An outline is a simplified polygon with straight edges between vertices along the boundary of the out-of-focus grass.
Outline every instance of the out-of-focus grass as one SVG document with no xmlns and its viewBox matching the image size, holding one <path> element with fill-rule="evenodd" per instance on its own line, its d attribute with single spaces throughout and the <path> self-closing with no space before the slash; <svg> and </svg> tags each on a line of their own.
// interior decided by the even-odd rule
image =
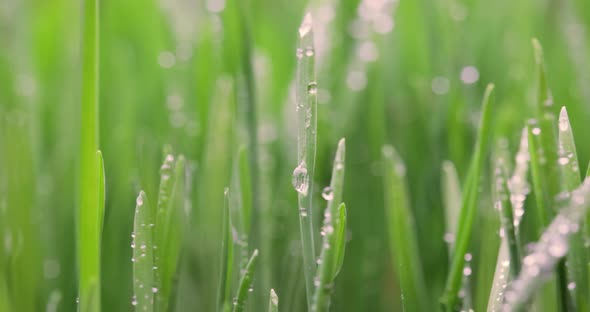
<svg viewBox="0 0 590 312">
<path fill-rule="evenodd" d="M 400 250 L 389 250 L 381 146 L 393 144 L 406 165 L 407 191 L 428 302 L 434 304 L 442 293 L 450 265 L 445 237 L 444 198 L 440 186 L 442 161 L 449 160 L 456 166 L 459 183 L 465 184 L 480 114 L 480 98 L 488 81 L 496 83 L 494 138 L 507 137 L 510 156 L 515 154 L 525 119 L 543 117 L 536 113 L 535 68 L 529 42 L 533 36 L 543 43 L 547 77 L 555 105 L 542 111 L 558 117 L 558 108 L 567 105 L 580 164 L 588 164 L 590 144 L 583 135 L 589 131 L 590 8 L 587 1 L 486 1 L 476 0 L 372 1 L 200 0 L 100 1 L 100 5 L 100 106 L 99 137 L 91 156 L 101 146 L 106 180 L 104 220 L 102 228 L 100 264 L 101 308 L 106 311 L 132 310 L 133 280 L 129 235 L 133 231 L 134 201 L 140 189 L 146 191 L 148 203 L 157 203 L 162 145 L 169 144 L 186 157 L 181 208 L 186 214 L 173 298 L 175 310 L 214 310 L 217 304 L 224 206 L 224 187 L 231 187 L 238 161 L 242 188 L 250 181 L 252 194 L 239 196 L 251 209 L 247 256 L 257 248 L 260 253 L 253 286 L 245 309 L 260 311 L 268 308 L 270 287 L 280 295 L 280 311 L 303 311 L 306 305 L 296 194 L 291 184 L 291 175 L 297 163 L 295 103 L 290 91 L 295 82 L 297 30 L 306 11 L 314 16 L 318 113 L 316 167 L 312 180 L 314 231 L 319 234 L 323 204 L 320 193 L 329 184 L 335 141 L 347 136 L 347 158 L 343 197 L 347 210 L 346 255 L 331 297 L 333 311 L 386 311 L 402 309 L 398 270 L 392 260 Z M 79 177 L 80 127 L 91 127 L 81 120 L 82 53 L 83 13 L 80 1 L 5 0 L 0 3 L 0 282 L 0 311 L 76 310 L 78 268 L 76 242 L 93 244 L 87 235 L 76 238 L 77 185 L 83 183 Z M 486 154 L 481 176 L 482 185 L 474 231 L 466 250 L 474 256 L 472 292 L 476 310 L 486 309 L 499 248 L 499 214 L 494 210 L 491 191 L 492 173 Z M 527 244 L 537 241 L 554 211 L 540 223 L 536 197 L 547 207 L 556 204 L 534 189 L 524 202 L 525 211 L 518 229 L 524 255 L 528 254 Z M 556 292 L 552 288 L 537 300 L 540 309 L 553 310 Z M 236 266 L 230 279 L 237 287 L 239 271 Z M 242 253 L 235 247 L 236 265 Z"/>
</svg>

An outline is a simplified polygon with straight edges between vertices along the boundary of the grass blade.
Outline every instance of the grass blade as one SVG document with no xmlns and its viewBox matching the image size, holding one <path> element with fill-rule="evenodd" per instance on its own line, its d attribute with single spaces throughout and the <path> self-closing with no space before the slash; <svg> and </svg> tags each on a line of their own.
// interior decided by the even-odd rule
<svg viewBox="0 0 590 312">
<path fill-rule="evenodd" d="M 249 292 L 251 292 L 252 281 L 256 268 L 256 264 L 258 256 L 258 250 L 256 249 L 252 254 L 247 264 L 241 277 L 239 282 L 237 295 L 235 299 L 234 305 L 233 312 L 239 312 L 243 311 Z"/>
<path fill-rule="evenodd" d="M 277 295 L 274 290 L 275 289 L 271 289 L 270 292 L 270 297 L 269 301 L 268 312 L 277 312 L 279 311 L 278 307 L 279 303 L 279 299 Z"/>
<path fill-rule="evenodd" d="M 317 134 L 317 85 L 315 80 L 313 35 L 311 14 L 307 12 L 299 29 L 299 40 L 297 56 L 296 102 L 298 154 L 298 164 L 293 173 L 293 185 L 298 193 L 298 199 L 301 239 L 303 253 L 304 271 L 308 309 L 311 308 L 314 285 L 313 280 L 316 269 L 316 264 L 313 221 L 312 196 Z"/>
<path fill-rule="evenodd" d="M 502 241 L 500 246 L 496 264 L 496 267 L 492 284 L 492 288 L 489 296 L 487 310 L 489 312 L 501 312 L 503 307 L 504 301 L 504 292 L 508 282 L 510 281 L 509 266 L 509 257 L 508 246 L 507 241 L 505 236 Z"/>
<path fill-rule="evenodd" d="M 136 201 L 136 205 L 134 223 L 133 242 L 131 246 L 133 250 L 133 282 L 134 296 L 132 300 L 132 305 L 134 305 L 136 311 L 154 311 L 154 294 L 159 289 L 155 287 L 154 274 L 154 260 L 153 253 L 154 249 L 153 238 L 153 227 L 154 221 L 151 209 L 148 204 L 146 194 L 141 190 Z"/>
<path fill-rule="evenodd" d="M 155 255 L 157 291 L 157 301 L 158 311 L 167 311 L 171 298 L 174 276 L 175 276 L 180 254 L 182 227 L 181 210 L 183 199 L 182 193 L 183 189 L 184 165 L 184 158 L 181 154 L 176 161 L 172 154 L 168 154 L 165 159 L 160 171 L 161 175 L 155 226 L 155 239 L 156 245 Z"/>
<path fill-rule="evenodd" d="M 588 256 L 588 252 L 584 244 L 584 226 L 582 230 L 572 235 L 570 241 L 570 251 L 567 257 L 567 267 L 569 275 L 569 280 L 568 287 L 573 295 L 578 311 L 586 311 L 590 308 L 588 300 L 588 265 L 589 261 Z M 579 186 L 581 182 L 580 173 L 574 139 L 566 108 L 562 107 L 559 117 L 558 130 L 558 149 L 559 155 L 558 162 L 561 173 L 562 191 L 565 196 L 569 196 L 569 193 Z"/>
<path fill-rule="evenodd" d="M 99 145 L 98 135 L 99 119 L 98 113 L 99 109 L 98 99 L 99 95 L 99 0 L 85 0 L 83 4 L 82 55 L 82 77 L 80 135 L 81 140 L 80 149 L 80 177 L 77 230 L 78 248 L 79 292 L 79 309 L 83 312 L 97 312 L 101 310 L 100 299 L 100 230 L 102 223 L 101 219 L 103 208 L 98 206 L 101 202 L 97 159 L 97 152 Z"/>
<path fill-rule="evenodd" d="M 461 188 L 460 183 L 456 169 L 454 165 L 451 161 L 444 161 L 442 167 L 442 174 L 443 178 L 442 183 L 442 192 L 445 210 L 446 231 L 445 240 L 448 244 L 449 248 L 449 254 L 452 255 L 454 248 L 454 241 L 456 236 L 457 226 L 461 205 Z"/>
<path fill-rule="evenodd" d="M 222 253 L 220 265 L 221 271 L 220 273 L 218 295 L 217 311 L 222 312 L 231 311 L 231 285 L 233 266 L 233 251 L 234 247 L 232 235 L 231 214 L 229 206 L 229 190 L 227 187 L 224 192 L 224 219 L 223 228 Z"/>
<path fill-rule="evenodd" d="M 314 280 L 315 291 L 311 311 L 328 311 L 330 304 L 330 298 L 336 273 L 341 269 L 337 266 L 341 264 L 345 247 L 345 238 L 343 234 L 343 228 L 346 224 L 346 209 L 342 201 L 343 188 L 345 168 L 345 139 L 340 139 L 334 160 L 331 183 L 329 187 L 323 191 L 322 195 L 327 201 L 327 207 L 324 214 L 324 222 L 321 233 L 323 237 L 322 249 L 318 263 L 317 275 Z"/>
<path fill-rule="evenodd" d="M 490 139 L 492 112 L 492 92 L 494 88 L 494 84 L 489 84 L 486 89 L 483 99 L 482 106 L 481 122 L 477 139 L 474 156 L 469 170 L 465 188 L 463 193 L 461 210 L 456 241 L 456 248 L 454 253 L 450 271 L 447 281 L 444 294 L 440 302 L 445 306 L 447 311 L 452 311 L 457 307 L 458 301 L 458 293 L 461 286 L 462 272 L 465 261 L 464 256 L 467 252 L 471 237 L 473 224 L 476 216 L 477 206 L 479 195 L 480 176 L 485 164 L 485 156 L 487 152 Z"/>
<path fill-rule="evenodd" d="M 496 160 L 496 166 L 494 174 L 495 181 L 494 194 L 494 200 L 496 204 L 496 209 L 498 209 L 500 214 L 501 225 L 503 232 L 504 240 L 506 241 L 509 254 L 509 272 L 511 277 L 515 278 L 518 274 L 521 268 L 521 252 L 520 243 L 516 232 L 513 209 L 510 199 L 510 194 L 508 189 L 505 159 L 499 156 Z"/>
<path fill-rule="evenodd" d="M 403 298 L 403 309 L 410 312 L 415 311 L 428 311 L 428 303 L 417 240 L 414 231 L 414 220 L 411 213 L 405 178 L 405 167 L 393 146 L 385 145 L 382 150 L 384 165 L 384 183 L 386 212 L 390 243 L 390 251 L 396 264 Z"/>
<path fill-rule="evenodd" d="M 506 294 L 506 305 L 503 311 L 520 311 L 546 279 L 551 277 L 561 259 L 566 255 L 570 247 L 569 240 L 571 236 L 579 231 L 579 225 L 587 213 L 590 206 L 590 179 L 587 178 L 584 183 L 572 192 L 567 204 L 554 219 L 542 235 L 540 239 L 535 245 L 533 252 L 523 259 L 523 266 L 521 272 L 518 277 L 511 285 Z"/>
<path fill-rule="evenodd" d="M 522 219 L 525 212 L 524 209 L 524 203 L 530 191 L 530 187 L 527 181 L 527 175 L 529 168 L 530 155 L 529 151 L 528 134 L 526 126 L 522 131 L 519 147 L 519 149 L 515 157 L 515 166 L 514 171 L 508 182 L 508 187 L 510 191 L 510 200 L 513 208 L 514 216 L 514 224 L 515 225 L 517 233 Z"/>
</svg>

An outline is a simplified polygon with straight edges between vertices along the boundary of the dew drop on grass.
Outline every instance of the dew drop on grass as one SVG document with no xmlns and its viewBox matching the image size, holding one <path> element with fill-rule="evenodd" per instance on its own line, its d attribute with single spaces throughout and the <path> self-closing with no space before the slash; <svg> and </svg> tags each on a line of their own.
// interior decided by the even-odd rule
<svg viewBox="0 0 590 312">
<path fill-rule="evenodd" d="M 536 127 L 532 129 L 532 134 L 535 135 L 539 135 L 541 133 L 541 129 L 537 127 Z"/>
<path fill-rule="evenodd" d="M 568 285 L 568 289 L 571 290 L 572 290 L 576 288 L 576 284 L 574 282 L 570 282 Z"/>
<path fill-rule="evenodd" d="M 565 165 L 569 163 L 569 158 L 565 157 L 560 157 L 558 160 L 559 164 L 561 165 Z"/>
<path fill-rule="evenodd" d="M 308 93 L 311 94 L 317 94 L 317 83 L 315 82 L 309 82 L 307 89 L 308 89 Z"/>
<path fill-rule="evenodd" d="M 158 288 L 156 287 L 152 287 L 152 291 L 153 293 L 157 293 L 158 292 Z"/>
<path fill-rule="evenodd" d="M 298 166 L 294 169 L 292 177 L 292 184 L 295 190 L 300 194 L 307 197 L 309 186 L 309 181 L 308 172 L 305 161 L 304 159 Z"/>
<path fill-rule="evenodd" d="M 312 22 L 312 17 L 310 13 L 307 13 L 304 18 L 299 29 L 299 34 L 301 38 L 305 37 L 311 30 L 313 21 Z"/>
<path fill-rule="evenodd" d="M 310 47 L 306 48 L 305 53 L 305 54 L 307 57 L 311 57 L 314 56 L 315 53 L 313 48 Z"/>
<path fill-rule="evenodd" d="M 324 188 L 322 192 L 322 196 L 326 201 L 330 201 L 332 200 L 334 196 L 333 193 L 333 189 L 329 186 L 328 186 Z"/>
<path fill-rule="evenodd" d="M 304 54 L 303 49 L 299 48 L 297 48 L 296 51 L 296 56 L 298 59 L 302 59 Z"/>
<path fill-rule="evenodd" d="M 301 208 L 299 209 L 300 213 L 301 218 L 302 217 L 306 217 L 308 216 L 307 212 L 305 208 Z"/>
</svg>

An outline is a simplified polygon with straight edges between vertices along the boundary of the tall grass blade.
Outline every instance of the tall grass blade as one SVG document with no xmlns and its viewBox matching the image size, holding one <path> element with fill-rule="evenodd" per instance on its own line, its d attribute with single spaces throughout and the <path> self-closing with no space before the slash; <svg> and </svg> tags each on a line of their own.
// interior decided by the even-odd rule
<svg viewBox="0 0 590 312">
<path fill-rule="evenodd" d="M 232 229 L 231 214 L 229 206 L 229 190 L 227 187 L 224 192 L 224 212 L 222 249 L 222 254 L 220 264 L 221 271 L 220 273 L 218 294 L 217 307 L 217 312 L 226 312 L 231 311 L 231 285 L 233 269 L 233 252 L 234 248 L 232 233 Z"/>
<path fill-rule="evenodd" d="M 544 281 L 553 275 L 560 260 L 568 253 L 570 246 L 569 241 L 570 237 L 578 232 L 580 227 L 580 223 L 588 212 L 590 205 L 590 180 L 588 177 L 582 185 L 572 191 L 567 203 L 560 211 L 542 235 L 540 239 L 535 245 L 533 252 L 523 259 L 523 267 L 518 277 L 511 285 L 506 293 L 506 300 L 505 311 L 520 311 Z"/>
<path fill-rule="evenodd" d="M 588 282 L 588 252 L 584 244 L 584 236 L 586 229 L 583 225 L 581 230 L 571 236 L 570 241 L 570 251 L 567 257 L 567 267 L 569 275 L 569 280 L 568 287 L 573 295 L 578 311 L 588 311 L 590 307 L 588 300 L 589 291 Z M 558 151 L 559 155 L 558 162 L 561 173 L 562 193 L 563 197 L 568 197 L 570 192 L 580 185 L 581 181 L 580 172 L 574 139 L 566 108 L 562 107 L 559 117 L 558 128 Z"/>
<path fill-rule="evenodd" d="M 167 311 L 171 300 L 171 296 L 173 288 L 173 282 L 177 267 L 180 254 L 181 240 L 181 236 L 183 227 L 182 218 L 182 205 L 184 198 L 183 193 L 184 165 L 185 159 L 181 154 L 176 160 L 172 154 L 168 154 L 165 158 L 164 162 L 160 170 L 160 182 L 154 235 L 155 245 L 155 254 L 157 293 L 157 301 L 158 311 Z"/>
<path fill-rule="evenodd" d="M 301 241 L 303 254 L 304 272 L 308 309 L 311 309 L 314 286 L 313 278 L 316 270 L 316 266 L 313 219 L 312 199 L 317 137 L 317 84 L 315 80 L 314 60 L 315 56 L 311 14 L 307 12 L 299 28 L 299 38 L 297 54 L 296 103 L 297 127 L 297 153 L 298 164 L 293 173 L 293 185 L 298 193 L 298 199 Z"/>
<path fill-rule="evenodd" d="M 343 234 L 343 228 L 346 224 L 346 209 L 342 201 L 343 188 L 345 168 L 345 139 L 340 139 L 334 160 L 331 183 L 329 187 L 324 190 L 322 195 L 327 202 L 327 207 L 324 213 L 324 222 L 321 233 L 323 237 L 322 249 L 318 263 L 317 275 L 314 280 L 315 291 L 311 311 L 329 311 L 331 293 L 333 288 L 333 284 L 336 277 L 335 273 L 339 271 L 345 247 L 345 238 Z"/>
<path fill-rule="evenodd" d="M 274 290 L 275 289 L 271 289 L 270 292 L 269 303 L 268 308 L 268 312 L 277 312 L 279 311 L 278 307 L 279 303 L 279 299 L 277 295 Z"/>
<path fill-rule="evenodd" d="M 153 231 L 154 219 L 151 209 L 148 204 L 146 194 L 141 190 L 136 201 L 136 205 L 134 222 L 133 243 L 132 241 L 133 256 L 132 260 L 133 264 L 133 284 L 134 296 L 132 300 L 132 304 L 136 311 L 154 311 L 154 296 L 158 289 L 155 285 L 154 276 L 154 259 L 153 255 L 154 249 Z"/>
<path fill-rule="evenodd" d="M 449 248 L 449 254 L 452 255 L 454 248 L 454 242 L 457 230 L 457 223 L 459 219 L 459 215 L 461 206 L 461 188 L 460 183 L 456 169 L 454 165 L 451 161 L 444 161 L 442 165 L 442 192 L 445 210 L 445 227 L 446 231 L 445 238 Z"/>
<path fill-rule="evenodd" d="M 524 205 L 526 198 L 530 191 L 530 187 L 527 181 L 527 177 L 529 169 L 530 155 L 529 151 L 528 134 L 526 126 L 522 131 L 518 152 L 515 157 L 515 164 L 513 173 L 508 182 L 508 187 L 510 191 L 510 200 L 513 208 L 514 216 L 514 224 L 517 233 L 525 212 Z"/>
<path fill-rule="evenodd" d="M 254 274 L 256 269 L 256 265 L 258 256 L 258 251 L 259 250 L 255 249 L 252 254 L 243 272 L 239 282 L 237 294 L 234 303 L 233 312 L 240 312 L 244 310 L 245 305 L 248 295 L 252 290 L 252 282 Z"/>
<path fill-rule="evenodd" d="M 492 112 L 492 92 L 494 88 L 494 84 L 489 84 L 486 89 L 483 99 L 482 106 L 481 121 L 474 153 L 473 159 L 469 169 L 468 176 L 462 197 L 462 203 L 455 248 L 452 262 L 443 297 L 441 298 L 441 302 L 447 311 L 452 311 L 457 308 L 459 299 L 458 294 L 461 284 L 465 259 L 464 257 L 467 252 L 471 238 L 473 225 L 476 215 L 481 173 L 485 165 L 485 156 L 487 153 L 490 139 Z"/>
<path fill-rule="evenodd" d="M 389 241 L 392 258 L 397 266 L 397 272 L 403 298 L 402 303 L 404 311 L 429 311 L 424 278 L 421 265 L 417 240 L 414 232 L 415 228 L 413 217 L 411 213 L 406 181 L 406 168 L 393 146 L 387 145 L 382 148 L 384 167 L 384 181 L 387 228 L 389 232 Z"/>
<path fill-rule="evenodd" d="M 98 100 L 99 94 L 99 0 L 85 0 L 83 4 L 82 47 L 82 74 L 80 136 L 80 149 L 79 194 L 77 232 L 79 288 L 79 308 L 81 312 L 96 312 L 101 311 L 100 300 L 101 296 L 100 273 L 100 237 L 102 222 L 101 218 L 103 209 L 99 207 L 101 202 L 98 169 L 99 167 L 97 153 L 99 146 L 98 134 L 99 120 L 99 104 Z"/>
</svg>

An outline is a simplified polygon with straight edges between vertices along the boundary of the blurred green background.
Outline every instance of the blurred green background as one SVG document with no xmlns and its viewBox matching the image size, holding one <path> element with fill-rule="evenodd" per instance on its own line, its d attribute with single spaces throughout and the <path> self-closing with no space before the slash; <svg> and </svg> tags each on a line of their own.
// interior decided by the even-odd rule
<svg viewBox="0 0 590 312">
<path fill-rule="evenodd" d="M 347 153 L 344 199 L 348 210 L 348 244 L 343 269 L 336 281 L 333 311 L 401 311 L 400 291 L 388 248 L 381 176 L 381 145 L 391 142 L 405 159 L 420 255 L 433 308 L 442 292 L 448 265 L 440 181 L 442 160 L 452 160 L 463 180 L 471 156 L 483 89 L 488 82 L 496 83 L 495 136 L 508 138 L 513 154 L 533 100 L 533 56 L 530 38 L 538 37 L 545 49 L 549 83 L 554 93 L 555 110 L 566 105 L 577 140 L 578 156 L 583 167 L 590 158 L 590 142 L 585 139 L 590 127 L 590 3 L 586 0 L 361 0 L 290 1 L 284 0 L 101 0 L 100 5 L 100 145 L 106 164 L 106 205 L 102 249 L 102 303 L 104 312 L 132 310 L 131 237 L 135 199 L 142 188 L 152 203 L 156 200 L 163 145 L 168 144 L 188 159 L 185 208 L 190 213 L 179 272 L 176 311 L 213 311 L 217 291 L 224 187 L 229 186 L 232 167 L 239 145 L 256 146 L 258 167 L 255 189 L 252 246 L 260 249 L 261 257 L 250 302 L 253 312 L 266 305 L 270 286 L 280 295 L 281 311 L 303 311 L 305 306 L 296 196 L 290 177 L 297 163 L 293 87 L 295 75 L 297 30 L 306 10 L 314 15 L 318 93 L 318 138 L 315 183 L 317 228 L 324 200 L 318 195 L 329 182 L 332 158 L 339 138 L 346 137 Z M 72 0 L 1 0 L 0 5 L 0 240 L 0 298 L 10 298 L 14 311 L 75 311 L 77 292 L 75 241 L 76 164 L 79 140 L 80 56 L 81 2 Z M 476 312 L 485 309 L 498 248 L 498 222 L 490 197 L 484 194 L 472 245 Z M 255 93 L 245 95 L 241 87 L 251 83 Z M 257 129 L 248 129 L 246 120 L 254 116 Z M 245 103 L 254 100 L 254 112 Z"/>
</svg>

